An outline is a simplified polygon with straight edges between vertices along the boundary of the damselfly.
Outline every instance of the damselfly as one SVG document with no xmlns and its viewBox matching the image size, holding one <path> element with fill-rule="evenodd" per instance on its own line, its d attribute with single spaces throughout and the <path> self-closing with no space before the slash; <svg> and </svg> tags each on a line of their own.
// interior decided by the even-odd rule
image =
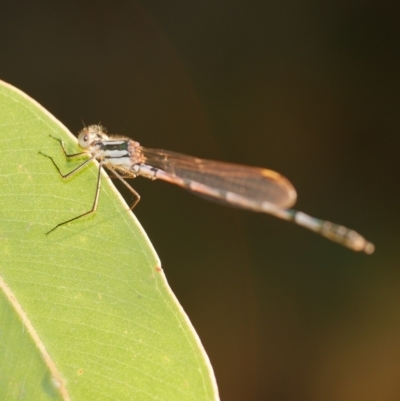
<svg viewBox="0 0 400 401">
<path fill-rule="evenodd" d="M 102 125 L 92 125 L 82 129 L 78 136 L 78 143 L 83 151 L 73 154 L 68 154 L 61 139 L 52 137 L 60 142 L 66 158 L 72 158 L 87 155 L 88 159 L 67 174 L 63 174 L 51 156 L 40 153 L 50 159 L 63 178 L 71 177 L 95 158 L 99 163 L 96 190 L 92 207 L 89 211 L 58 224 L 47 233 L 48 234 L 63 225 L 95 212 L 97 208 L 101 181 L 101 168 L 105 167 L 113 173 L 131 192 L 136 197 L 131 209 L 140 201 L 140 196 L 127 182 L 125 178 L 145 177 L 152 180 L 159 179 L 178 185 L 205 198 L 224 204 L 254 211 L 267 213 L 307 228 L 333 241 L 341 244 L 355 251 L 363 251 L 370 255 L 374 250 L 374 245 L 356 232 L 343 226 L 319 219 L 289 208 L 295 203 L 297 195 L 293 185 L 284 177 L 278 173 L 268 169 L 252 167 L 201 159 L 181 154 L 163 150 L 144 148 L 137 142 L 125 137 L 109 137 Z"/>
</svg>

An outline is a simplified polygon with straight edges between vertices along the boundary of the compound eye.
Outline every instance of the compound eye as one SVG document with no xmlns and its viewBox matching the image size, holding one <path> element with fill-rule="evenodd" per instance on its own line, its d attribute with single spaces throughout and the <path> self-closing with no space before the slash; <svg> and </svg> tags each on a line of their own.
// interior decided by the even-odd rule
<svg viewBox="0 0 400 401">
<path fill-rule="evenodd" d="M 91 136 L 87 129 L 84 129 L 79 133 L 78 138 L 78 142 L 80 147 L 83 148 L 87 148 L 90 146 L 90 142 Z"/>
</svg>

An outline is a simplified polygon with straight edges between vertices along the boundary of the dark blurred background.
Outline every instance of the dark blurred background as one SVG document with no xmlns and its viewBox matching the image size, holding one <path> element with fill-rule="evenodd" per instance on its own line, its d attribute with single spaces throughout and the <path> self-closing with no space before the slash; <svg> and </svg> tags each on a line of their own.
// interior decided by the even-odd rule
<svg viewBox="0 0 400 401">
<path fill-rule="evenodd" d="M 163 148 L 201 157 L 272 168 L 288 177 L 299 191 L 298 209 L 352 227 L 377 244 L 374 256 L 353 253 L 306 230 L 268 216 L 223 207 L 205 201 L 168 184 L 138 178 L 133 184 L 143 197 L 135 211 L 160 256 L 168 281 L 193 323 L 214 366 L 222 401 L 283 400 L 400 400 L 400 221 L 399 217 L 400 81 L 400 2 L 387 0 L 265 1 L 216 0 L 186 1 L 51 1 L 4 1 L 0 7 L 0 78 L 16 86 L 36 99 L 75 133 L 85 124 L 102 122 L 112 133 L 128 135 L 147 147 Z"/>
</svg>

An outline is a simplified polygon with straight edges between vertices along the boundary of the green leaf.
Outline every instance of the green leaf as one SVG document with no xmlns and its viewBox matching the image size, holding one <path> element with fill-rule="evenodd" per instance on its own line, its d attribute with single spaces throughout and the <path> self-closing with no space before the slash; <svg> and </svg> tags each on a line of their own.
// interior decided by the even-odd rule
<svg viewBox="0 0 400 401">
<path fill-rule="evenodd" d="M 66 173 L 83 161 L 66 160 L 59 143 L 48 135 L 64 139 L 68 153 L 79 152 L 76 140 L 61 123 L 28 96 L 7 84 L 0 82 L 0 362 L 0 400 L 7 400 L 182 400 L 216 400 L 218 395 L 211 366 L 198 337 L 185 314 L 168 286 L 158 258 L 142 228 L 108 178 L 103 174 L 99 205 L 96 213 L 65 225 L 46 236 L 46 232 L 56 225 L 90 209 L 95 191 L 97 166 L 94 162 L 71 178 L 63 180 L 49 159 L 40 155 L 39 151 L 54 157 L 61 170 Z"/>
</svg>

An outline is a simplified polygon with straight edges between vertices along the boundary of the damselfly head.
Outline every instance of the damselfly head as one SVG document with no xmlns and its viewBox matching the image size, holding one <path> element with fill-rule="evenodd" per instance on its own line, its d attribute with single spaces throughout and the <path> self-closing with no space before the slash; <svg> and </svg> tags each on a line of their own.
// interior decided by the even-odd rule
<svg viewBox="0 0 400 401">
<path fill-rule="evenodd" d="M 78 135 L 78 142 L 80 147 L 84 149 L 88 148 L 96 144 L 96 142 L 105 140 L 109 139 L 106 133 L 106 129 L 100 125 L 90 125 L 90 126 L 83 128 Z"/>
</svg>

